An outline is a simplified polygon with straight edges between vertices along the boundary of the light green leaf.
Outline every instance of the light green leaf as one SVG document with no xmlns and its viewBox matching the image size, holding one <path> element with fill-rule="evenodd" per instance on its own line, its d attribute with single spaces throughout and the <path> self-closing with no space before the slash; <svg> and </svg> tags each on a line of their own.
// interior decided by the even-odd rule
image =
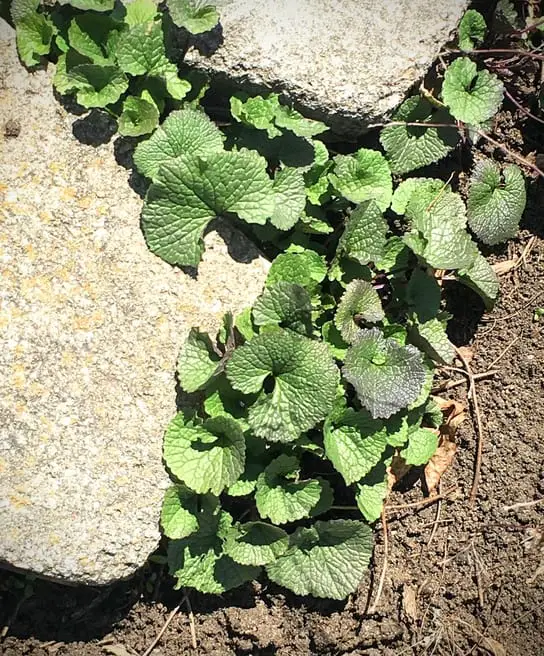
<svg viewBox="0 0 544 656">
<path fill-rule="evenodd" d="M 275 176 L 273 188 L 275 207 L 270 220 L 275 227 L 281 230 L 288 230 L 296 224 L 304 210 L 306 202 L 306 194 L 303 175 L 301 171 L 294 168 L 285 168 L 278 171 Z"/>
<path fill-rule="evenodd" d="M 214 5 L 207 0 L 167 0 L 166 4 L 175 25 L 186 29 L 193 34 L 199 34 L 213 29 L 217 24 L 219 20 L 219 15 Z"/>
<path fill-rule="evenodd" d="M 363 265 L 377 261 L 383 256 L 388 227 L 377 204 L 373 201 L 369 201 L 360 205 L 352 211 L 348 219 L 342 236 L 338 244 L 337 255 L 343 254 Z"/>
<path fill-rule="evenodd" d="M 236 497 L 245 496 L 250 494 L 255 490 L 258 477 L 264 471 L 264 466 L 259 462 L 253 462 L 246 459 L 246 466 L 239 478 L 234 484 L 227 489 L 227 493 L 229 496 Z"/>
<path fill-rule="evenodd" d="M 388 445 L 386 429 L 383 422 L 370 416 L 368 412 L 364 411 L 357 412 L 349 407 L 341 417 L 333 421 L 327 420 L 324 429 L 324 443 L 326 456 L 333 464 L 335 468 L 343 477 L 347 485 L 360 480 L 380 461 Z"/>
<path fill-rule="evenodd" d="M 407 447 L 399 453 L 409 465 L 419 466 L 427 463 L 434 454 L 438 446 L 438 436 L 436 432 L 424 428 L 420 428 L 410 434 Z"/>
<path fill-rule="evenodd" d="M 255 500 L 259 514 L 263 518 L 268 518 L 275 524 L 283 524 L 295 521 L 324 512 L 331 506 L 333 496 L 329 483 L 322 479 L 299 480 L 300 466 L 296 457 L 282 454 L 268 465 L 258 479 L 255 496 Z"/>
<path fill-rule="evenodd" d="M 58 0 L 60 5 L 70 5 L 78 9 L 85 11 L 107 12 L 113 10 L 114 6 L 114 0 Z"/>
<path fill-rule="evenodd" d="M 253 320 L 256 326 L 278 326 L 289 329 L 301 334 L 309 336 L 311 332 L 311 314 L 312 310 L 310 297 L 306 289 L 299 285 L 283 281 L 279 281 L 273 285 L 266 287 L 262 294 L 257 300 L 253 309 Z"/>
<path fill-rule="evenodd" d="M 199 530 L 184 539 L 178 540 L 170 540 L 168 544 L 168 562 L 170 574 L 177 578 L 176 590 L 182 587 L 192 587 L 203 593 L 214 594 L 220 594 L 257 577 L 260 572 L 260 568 L 250 566 L 240 565 L 223 553 L 223 542 L 227 537 L 232 527 L 232 517 L 224 511 L 216 511 L 215 515 L 208 514 L 199 523 Z"/>
<path fill-rule="evenodd" d="M 119 133 L 124 136 L 136 137 L 151 133 L 159 125 L 159 112 L 155 104 L 149 102 L 141 98 L 133 96 L 128 96 L 124 101 L 122 114 L 119 118 Z"/>
<path fill-rule="evenodd" d="M 99 107 L 105 107 L 118 101 L 128 87 L 128 79 L 122 71 L 113 66 L 104 67 L 94 64 L 80 64 L 67 71 L 67 85 L 72 89 L 76 90 L 76 98 L 78 103 L 86 108 Z"/>
<path fill-rule="evenodd" d="M 311 138 L 328 130 L 328 128 L 324 123 L 303 117 L 299 112 L 294 109 L 284 105 L 280 105 L 276 112 L 275 122 L 277 126 L 291 131 L 297 136 Z"/>
<path fill-rule="evenodd" d="M 460 281 L 464 284 L 472 289 L 481 296 L 487 309 L 492 308 L 499 292 L 499 281 L 492 267 L 482 255 L 478 254 L 473 264 L 469 267 L 458 271 Z"/>
<path fill-rule="evenodd" d="M 125 0 L 124 8 L 126 12 L 123 21 L 130 27 L 134 27 L 135 25 L 148 23 L 154 20 L 158 15 L 157 4 L 152 0 L 133 0 L 129 2 Z"/>
<path fill-rule="evenodd" d="M 380 463 L 359 483 L 356 486 L 356 502 L 359 509 L 365 519 L 370 523 L 375 522 L 381 515 L 384 503 L 388 493 L 388 483 L 387 470 L 384 464 Z"/>
<path fill-rule="evenodd" d="M 410 334 L 411 341 L 430 357 L 432 360 L 441 364 L 451 364 L 455 356 L 455 349 L 453 345 L 449 340 L 447 336 L 445 327 L 440 320 L 434 318 L 426 322 L 416 324 Z"/>
<path fill-rule="evenodd" d="M 180 383 L 184 391 L 192 393 L 205 386 L 218 371 L 220 367 L 220 358 L 214 350 L 210 338 L 206 333 L 201 333 L 197 328 L 192 328 L 188 336 L 181 349 L 177 364 L 177 372 Z"/>
<path fill-rule="evenodd" d="M 166 491 L 162 506 L 160 522 L 163 533 L 170 539 L 182 539 L 197 531 L 199 527 L 199 523 L 207 515 L 209 520 L 218 509 L 218 499 L 212 495 L 198 496 L 191 490 L 182 485 L 173 485 Z"/>
<path fill-rule="evenodd" d="M 487 32 L 487 26 L 484 18 L 477 10 L 469 9 L 463 16 L 459 25 L 459 48 L 467 52 L 472 50 L 485 39 Z"/>
<path fill-rule="evenodd" d="M 163 165 L 148 191 L 142 214 L 142 227 L 149 249 L 171 264 L 197 266 L 203 251 L 202 234 L 208 223 L 216 216 L 227 213 L 233 213 L 247 222 L 263 224 L 274 210 L 272 183 L 266 172 L 266 161 L 253 151 L 213 153 L 206 158 L 184 155 Z"/>
<path fill-rule="evenodd" d="M 409 264 L 412 254 L 410 250 L 406 245 L 401 237 L 392 234 L 386 241 L 380 258 L 375 263 L 375 268 L 379 271 L 383 271 L 394 274 L 405 270 L 409 268 Z"/>
<path fill-rule="evenodd" d="M 279 255 L 273 261 L 267 277 L 266 285 L 271 286 L 281 280 L 303 286 L 311 293 L 315 291 L 318 286 L 323 280 L 327 273 L 327 265 L 324 257 L 311 250 L 302 248 L 301 250 L 290 249 L 286 252 Z"/>
<path fill-rule="evenodd" d="M 266 130 L 269 138 L 272 139 L 282 134 L 282 131 L 274 125 L 275 118 L 277 111 L 280 106 L 278 94 L 271 94 L 265 98 L 259 95 L 252 97 L 248 97 L 244 94 L 237 94 L 230 97 L 230 104 L 232 116 L 239 122 L 259 130 Z"/>
<path fill-rule="evenodd" d="M 393 125 L 383 128 L 380 134 L 380 141 L 386 152 L 392 173 L 402 174 L 436 162 L 447 156 L 459 142 L 459 133 L 449 112 L 443 109 L 436 110 L 427 100 L 418 96 L 412 96 L 404 102 L 392 117 L 393 121 L 400 121 L 408 123 L 421 123 L 452 124 L 452 127 L 421 127 L 409 125 Z"/>
<path fill-rule="evenodd" d="M 441 297 L 441 289 L 435 277 L 430 275 L 418 267 L 413 271 L 407 286 L 406 293 L 406 301 L 410 308 L 416 315 L 420 323 L 424 323 L 436 317 L 440 309 Z"/>
<path fill-rule="evenodd" d="M 369 282 L 361 280 L 354 280 L 348 284 L 338 306 L 334 321 L 343 338 L 346 342 L 351 343 L 354 339 L 361 327 L 361 322 L 374 323 L 381 321 L 384 317 L 384 313 L 379 295 Z"/>
<path fill-rule="evenodd" d="M 235 482 L 244 469 L 245 457 L 245 442 L 241 428 L 235 420 L 221 416 L 206 420 L 202 426 L 196 426 L 186 422 L 182 413 L 178 413 L 168 426 L 164 440 L 163 455 L 167 467 L 175 477 L 197 493 L 211 492 L 216 495 Z"/>
<path fill-rule="evenodd" d="M 268 440 L 287 442 L 295 440 L 302 433 L 312 428 L 330 412 L 334 400 L 339 379 L 339 372 L 331 357 L 325 344 L 311 340 L 288 330 L 280 329 L 257 336 L 236 350 L 227 364 L 227 375 L 233 387 L 246 394 L 260 392 L 259 400 L 249 409 L 249 423 L 256 435 Z"/>
<path fill-rule="evenodd" d="M 34 15 L 37 11 L 40 4 L 40 0 L 12 0 L 10 7 L 10 13 L 13 23 L 17 26 L 25 17 Z"/>
<path fill-rule="evenodd" d="M 520 169 L 514 165 L 505 166 L 501 176 L 500 167 L 490 160 L 484 160 L 475 165 L 471 178 L 467 204 L 468 222 L 471 229 L 481 241 L 489 245 L 494 245 L 514 237 L 517 232 L 526 203 L 526 193 L 524 177 Z"/>
<path fill-rule="evenodd" d="M 406 216 L 412 226 L 412 232 L 405 234 L 404 239 L 406 244 L 419 256 L 431 266 L 438 269 L 454 269 L 470 266 L 476 258 L 478 251 L 466 230 L 466 210 L 461 197 L 444 186 L 437 194 L 435 181 L 419 186 L 412 195 L 406 210 Z"/>
<path fill-rule="evenodd" d="M 31 67 L 40 63 L 40 57 L 49 53 L 54 32 L 54 27 L 52 22 L 45 15 L 37 13 L 28 13 L 18 20 L 16 24 L 16 41 L 18 53 L 21 60 L 25 65 Z"/>
<path fill-rule="evenodd" d="M 60 94 L 64 95 L 76 90 L 75 84 L 76 83 L 69 74 L 70 71 L 81 64 L 90 63 L 89 60 L 73 49 L 69 49 L 64 55 L 64 53 L 59 56 L 56 67 L 55 74 L 53 78 L 53 84 L 55 88 Z"/>
<path fill-rule="evenodd" d="M 334 158 L 335 167 L 328 177 L 338 194 L 355 203 L 359 203 L 369 200 L 374 200 L 383 212 L 390 206 L 392 195 L 392 181 L 390 168 L 383 155 L 377 151 L 366 149 L 361 149 L 353 155 L 339 155 Z"/>
<path fill-rule="evenodd" d="M 81 54 L 89 59 L 94 64 L 106 66 L 112 66 L 116 63 L 111 59 L 111 54 L 108 47 L 108 40 L 113 39 L 118 35 L 118 31 L 114 30 L 115 24 L 109 17 L 91 12 L 75 16 L 72 20 L 68 29 L 68 38 L 70 46 Z"/>
<path fill-rule="evenodd" d="M 207 397 L 204 401 L 204 410 L 210 417 L 225 416 L 236 420 L 244 432 L 249 430 L 249 425 L 247 421 L 247 416 L 248 406 L 252 404 L 256 399 L 256 395 L 244 395 L 232 388 L 226 377 L 222 375 L 218 375 L 214 379 L 206 388 L 206 393 Z"/>
<path fill-rule="evenodd" d="M 339 331 L 336 327 L 333 321 L 328 321 L 323 324 L 322 329 L 322 333 L 323 339 L 326 343 L 333 357 L 342 362 L 349 346 L 343 339 Z"/>
<path fill-rule="evenodd" d="M 234 527 L 227 536 L 224 546 L 225 553 L 238 563 L 245 565 L 259 566 L 272 562 L 287 551 L 289 544 L 289 536 L 285 531 L 278 527 L 262 522 L 248 522 Z"/>
<path fill-rule="evenodd" d="M 374 418 L 386 418 L 413 402 L 418 396 L 425 381 L 425 368 L 421 352 L 412 345 L 400 346 L 396 340 L 385 338 L 379 329 L 375 328 L 370 330 L 361 330 L 347 352 L 342 372 L 345 379 L 353 385 L 363 406 L 368 409 Z"/>
<path fill-rule="evenodd" d="M 445 104 L 449 107 L 452 114 L 456 119 L 472 125 L 482 123 L 496 114 L 503 100 L 503 84 L 497 77 L 486 69 L 477 71 L 477 65 L 468 58 L 464 57 L 454 61 L 446 70 L 443 84 L 442 93 Z"/>
<path fill-rule="evenodd" d="M 153 180 L 157 175 L 162 165 L 182 155 L 192 155 L 205 157 L 223 150 L 223 137 L 220 131 L 215 125 L 202 111 L 189 108 L 185 108 L 171 113 L 161 126 L 154 133 L 149 139 L 137 145 L 134 155 L 134 161 L 139 173 Z"/>
<path fill-rule="evenodd" d="M 413 195 L 418 189 L 423 187 L 426 191 L 424 192 L 438 196 L 444 187 L 451 189 L 448 184 L 447 186 L 442 180 L 438 179 L 422 177 L 423 178 L 409 178 L 401 182 L 395 190 L 392 201 L 391 208 L 397 215 L 404 215 L 408 205 Z"/>
<path fill-rule="evenodd" d="M 370 561 L 373 547 L 372 531 L 365 523 L 349 520 L 334 520 L 327 522 L 318 521 L 310 528 L 299 528 L 290 536 L 289 549 L 285 554 L 266 567 L 267 575 L 272 581 L 289 589 L 299 595 L 310 595 L 323 598 L 343 599 L 357 590 Z"/>
</svg>

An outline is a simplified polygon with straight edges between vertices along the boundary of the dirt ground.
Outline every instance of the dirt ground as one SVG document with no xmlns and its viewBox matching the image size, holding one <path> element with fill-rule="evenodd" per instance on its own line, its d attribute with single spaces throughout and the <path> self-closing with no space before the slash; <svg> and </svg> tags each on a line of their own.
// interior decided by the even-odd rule
<svg viewBox="0 0 544 656">
<path fill-rule="evenodd" d="M 447 308 L 453 315 L 449 328 L 451 339 L 458 345 L 469 345 L 473 372 L 497 372 L 476 382 L 476 394 L 483 427 L 483 463 L 475 504 L 469 503 L 478 441 L 474 405 L 467 400 L 467 383 L 440 394 L 466 404 L 468 415 L 456 434 L 457 453 L 440 486 L 445 498 L 430 505 L 393 509 L 398 505 L 417 502 L 425 497 L 418 477 L 391 496 L 388 513 L 388 552 L 382 593 L 374 613 L 368 612 L 375 601 L 384 564 L 384 532 L 378 526 L 374 561 L 357 594 L 342 603 L 297 597 L 267 582 L 250 584 L 220 597 L 175 593 L 161 563 L 149 563 L 135 579 L 106 588 L 69 588 L 38 580 L 24 586 L 24 577 L 0 570 L 0 630 L 5 636 L 0 651 L 4 656 L 131 656 L 145 652 L 180 601 L 181 605 L 152 654 L 156 656 L 362 656 L 439 655 L 544 656 L 544 503 L 531 503 L 544 496 L 544 318 L 535 321 L 535 309 L 544 305 L 544 184 L 530 184 L 528 208 L 519 237 L 505 245 L 486 252 L 493 263 L 516 259 L 518 267 L 501 277 L 501 299 L 492 313 L 485 314 L 480 300 L 469 290 L 456 285 L 447 294 Z M 518 153 L 544 153 L 544 128 L 507 103 L 494 133 Z M 522 88 L 527 78 L 521 75 L 513 82 L 522 95 L 531 93 L 531 87 Z M 467 378 L 461 373 L 449 371 L 443 374 L 444 381 Z M 488 144 L 479 146 L 490 155 Z M 462 161 L 465 171 L 471 162 Z"/>
</svg>

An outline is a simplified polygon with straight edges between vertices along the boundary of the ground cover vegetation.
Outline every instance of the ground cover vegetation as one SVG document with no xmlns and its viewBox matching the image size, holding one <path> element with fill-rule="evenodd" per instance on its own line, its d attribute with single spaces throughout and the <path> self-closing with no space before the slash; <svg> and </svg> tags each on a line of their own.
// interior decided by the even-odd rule
<svg viewBox="0 0 544 656">
<path fill-rule="evenodd" d="M 178 586 L 218 594 L 259 576 L 263 568 L 269 579 L 299 594 L 342 599 L 356 590 L 372 555 L 372 526 L 382 515 L 394 469 L 425 466 L 438 450 L 443 413 L 431 395 L 435 367 L 451 364 L 456 352 L 445 331 L 450 315 L 442 309 L 442 289 L 449 284 L 468 285 L 491 308 L 499 293 L 498 279 L 477 245 L 495 245 L 515 236 L 526 202 L 525 176 L 519 166 L 480 158 L 462 192 L 450 178 L 420 177 L 418 170 L 440 161 L 471 142 L 486 138 L 505 95 L 498 75 L 479 64 L 478 47 L 485 42 L 488 26 L 480 13 L 470 9 L 461 20 L 457 48 L 449 51 L 445 74 L 430 90 L 423 86 L 406 100 L 379 132 L 379 147 L 347 153 L 329 152 L 326 124 L 306 118 L 275 94 L 253 96 L 237 93 L 230 98 L 231 121 L 216 124 L 204 109 L 208 83 L 193 75 L 179 76 L 177 43 L 180 30 L 195 34 L 213 29 L 219 19 L 216 7 L 194 0 L 169 0 L 160 8 L 151 0 L 137 0 L 125 6 L 110 0 L 74 0 L 41 7 L 36 0 L 14 0 L 11 11 L 21 59 L 26 66 L 38 65 L 44 55 L 57 62 L 54 84 L 60 95 L 72 95 L 85 108 L 102 108 L 117 119 L 119 134 L 140 139 L 133 156 L 136 170 L 149 181 L 140 223 L 150 250 L 174 266 L 197 268 L 204 248 L 203 234 L 215 217 L 230 219 L 252 236 L 272 262 L 265 287 L 256 303 L 238 316 L 226 315 L 217 336 L 192 328 L 178 358 L 177 377 L 189 400 L 172 420 L 164 436 L 164 461 L 174 483 L 165 496 L 160 522 L 168 543 L 168 567 Z M 520 20 L 511 3 L 500 0 L 495 21 L 519 32 L 520 48 L 528 49 L 543 23 Z M 362 519 L 341 519 L 343 509 L 357 506 Z"/>
</svg>

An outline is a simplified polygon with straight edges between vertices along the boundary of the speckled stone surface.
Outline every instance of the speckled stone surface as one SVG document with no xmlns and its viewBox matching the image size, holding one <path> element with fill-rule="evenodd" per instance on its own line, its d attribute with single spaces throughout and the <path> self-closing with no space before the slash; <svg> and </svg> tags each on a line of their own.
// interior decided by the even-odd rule
<svg viewBox="0 0 544 656">
<path fill-rule="evenodd" d="M 161 461 L 162 433 L 175 408 L 175 361 L 180 344 L 191 326 L 216 327 L 226 309 L 238 310 L 252 303 L 262 288 L 267 266 L 251 245 L 235 233 L 229 237 L 252 262 L 245 264 L 231 260 L 224 240 L 214 232 L 206 238 L 207 248 L 197 281 L 166 264 L 147 251 L 138 223 L 142 201 L 127 183 L 129 172 L 116 164 L 111 143 L 97 148 L 79 143 L 72 134 L 73 119 L 54 98 L 49 72 L 27 73 L 17 61 L 12 30 L 0 22 L 0 561 L 64 582 L 102 584 L 127 576 L 144 563 L 157 544 L 160 502 L 167 481 Z M 9 119 L 20 123 L 20 135 L 6 137 L 5 124 Z"/>
<path fill-rule="evenodd" d="M 370 123 L 380 121 L 403 100 L 407 91 L 427 70 L 459 22 L 468 0 L 314 0 L 236 0 L 221 8 L 222 45 L 209 57 L 192 48 L 186 59 L 194 65 L 228 80 L 248 85 L 252 91 L 281 91 L 309 116 L 325 120 L 337 133 L 354 136 Z M 213 33 L 208 37 L 197 39 L 202 45 L 200 52 L 207 53 L 217 45 L 217 34 Z"/>
</svg>

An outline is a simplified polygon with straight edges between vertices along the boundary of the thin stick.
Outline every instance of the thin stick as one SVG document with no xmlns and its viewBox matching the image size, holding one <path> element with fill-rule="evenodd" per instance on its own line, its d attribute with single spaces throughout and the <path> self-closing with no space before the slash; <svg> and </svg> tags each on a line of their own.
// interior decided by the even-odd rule
<svg viewBox="0 0 544 656">
<path fill-rule="evenodd" d="M 387 569 L 389 548 L 388 541 L 388 533 L 386 511 L 385 506 L 382 511 L 381 519 L 384 538 L 384 560 L 377 591 L 376 597 L 368 612 L 370 614 L 375 613 L 382 594 Z"/>
<path fill-rule="evenodd" d="M 387 510 L 388 512 L 392 511 L 395 512 L 407 509 L 421 507 L 432 504 L 445 499 L 448 499 L 451 494 L 457 490 L 457 486 L 452 486 L 443 493 L 414 502 L 403 504 L 391 506 L 387 505 Z"/>
<path fill-rule="evenodd" d="M 149 646 L 141 656 L 149 656 L 155 648 L 160 641 L 166 630 L 178 612 L 181 606 L 182 600 L 171 612 L 167 618 L 163 626 L 155 638 Z"/>
<path fill-rule="evenodd" d="M 533 114 L 526 108 L 511 94 L 504 88 L 504 93 L 515 106 L 526 115 L 539 123 L 544 124 L 544 120 L 538 117 Z"/>
<path fill-rule="evenodd" d="M 460 350 L 456 349 L 457 354 L 468 374 L 470 383 L 469 385 L 468 396 L 471 401 L 476 421 L 477 435 L 477 444 L 475 465 L 474 470 L 473 481 L 469 497 L 470 506 L 474 504 L 476 497 L 479 483 L 481 476 L 481 469 L 483 453 L 483 443 L 484 439 L 483 428 L 476 389 L 474 375 L 468 361 Z"/>
<path fill-rule="evenodd" d="M 192 646 L 195 651 L 197 648 L 197 644 L 195 624 L 194 616 L 192 608 L 188 594 L 186 593 L 184 597 L 184 600 L 187 607 L 190 624 L 190 627 Z"/>
<path fill-rule="evenodd" d="M 466 377 L 455 381 L 448 381 L 438 386 L 432 388 L 432 393 L 444 391 L 457 387 L 461 385 L 466 384 L 468 376 L 463 370 Z M 474 380 L 482 380 L 496 375 L 501 372 L 496 369 L 492 369 L 485 372 L 473 374 Z"/>
<path fill-rule="evenodd" d="M 516 316 L 522 312 L 535 301 L 544 294 L 544 291 L 540 291 L 532 297 L 520 308 L 516 311 L 505 316 L 495 319 L 496 322 L 500 322 L 511 319 Z"/>
<path fill-rule="evenodd" d="M 432 542 L 435 536 L 440 522 L 442 505 L 442 501 L 443 500 L 439 499 L 437 505 L 436 513 L 434 522 L 433 523 L 433 527 L 429 539 L 427 543 L 426 548 L 428 548 Z M 441 490 L 442 482 L 440 480 L 439 488 L 441 494 Z"/>
<path fill-rule="evenodd" d="M 476 134 L 485 139 L 514 159 L 515 159 L 529 168 L 536 172 L 540 177 L 544 178 L 544 172 L 536 165 L 532 163 L 522 156 L 512 151 L 502 144 L 491 137 L 486 133 L 480 130 L 476 130 Z"/>
<path fill-rule="evenodd" d="M 492 367 L 497 364 L 512 347 L 522 338 L 524 334 L 523 328 L 519 335 L 516 336 L 499 355 L 493 361 L 490 366 Z"/>
<path fill-rule="evenodd" d="M 503 510 L 508 511 L 516 509 L 534 506 L 544 502 L 544 498 L 526 502 L 519 502 L 512 505 L 507 506 L 503 506 Z"/>
<path fill-rule="evenodd" d="M 466 55 L 479 54 L 513 54 L 518 55 L 522 57 L 531 57 L 540 60 L 544 61 L 544 55 L 536 53 L 537 52 L 518 50 L 520 49 L 475 49 L 466 54 L 464 51 L 453 49 L 449 49 L 444 52 L 447 54 L 462 54 Z"/>
</svg>

